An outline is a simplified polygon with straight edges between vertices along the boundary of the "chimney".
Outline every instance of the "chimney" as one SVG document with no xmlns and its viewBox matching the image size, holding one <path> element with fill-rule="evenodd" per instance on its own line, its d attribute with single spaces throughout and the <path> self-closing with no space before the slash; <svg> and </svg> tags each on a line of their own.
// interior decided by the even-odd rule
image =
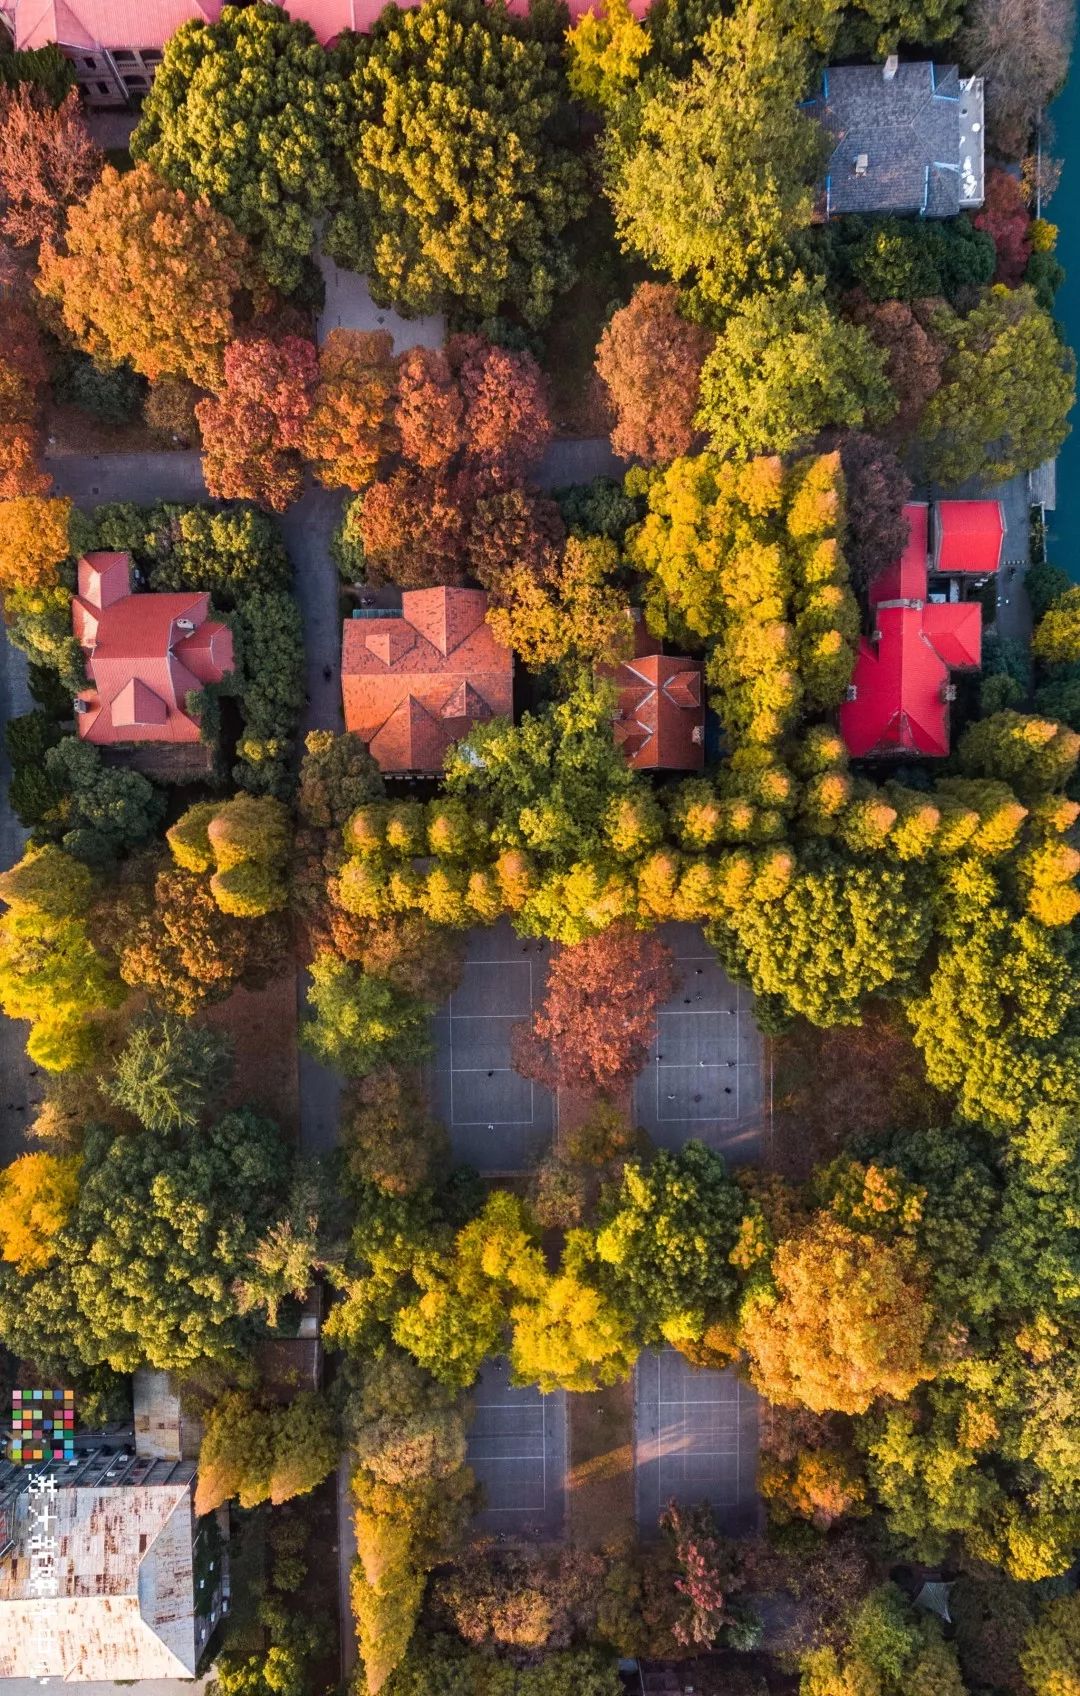
<svg viewBox="0 0 1080 1696">
<path fill-rule="evenodd" d="M 897 54 L 890 54 L 887 58 L 883 67 L 883 79 L 886 81 L 891 81 L 895 79 L 899 66 L 899 58 Z"/>
<path fill-rule="evenodd" d="M 869 162 L 868 154 L 861 153 L 856 156 L 854 167 L 854 173 L 858 178 L 866 175 L 868 170 Z"/>
</svg>

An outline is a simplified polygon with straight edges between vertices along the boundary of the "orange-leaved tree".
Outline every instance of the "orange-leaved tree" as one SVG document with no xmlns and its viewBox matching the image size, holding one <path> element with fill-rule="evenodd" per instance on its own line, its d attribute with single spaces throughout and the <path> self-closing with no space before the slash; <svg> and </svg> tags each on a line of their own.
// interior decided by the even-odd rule
<svg viewBox="0 0 1080 1696">
<path fill-rule="evenodd" d="M 740 1339 L 748 1355 L 753 1383 L 773 1403 L 804 1406 L 814 1412 L 863 1413 L 880 1397 L 906 1398 L 919 1383 L 935 1375 L 927 1354 L 932 1315 L 924 1272 L 908 1237 L 890 1241 L 852 1228 L 823 1210 L 804 1227 L 779 1245 L 772 1259 L 773 1288 L 753 1293 L 744 1306 Z"/>
<path fill-rule="evenodd" d="M 381 459 L 396 447 L 392 405 L 397 385 L 392 338 L 388 333 L 337 329 L 330 332 L 319 351 L 319 373 L 312 409 L 305 428 L 303 451 L 320 483 L 327 487 L 363 488 L 375 477 Z"/>
<path fill-rule="evenodd" d="M 38 467 L 41 445 L 41 403 L 48 372 L 36 320 L 21 305 L 8 303 L 0 320 L 0 499 L 43 493 L 50 485 L 50 477 Z M 0 185 L 0 202 L 4 195 Z"/>
<path fill-rule="evenodd" d="M 58 581 L 58 567 L 70 552 L 68 530 L 72 504 L 68 498 L 43 498 L 36 495 L 0 500 L 0 590 L 54 587 Z"/>
<path fill-rule="evenodd" d="M 227 218 L 210 206 L 166 185 L 144 164 L 123 175 L 108 166 L 84 200 L 70 209 L 62 250 L 44 249 L 38 281 L 39 290 L 58 305 L 67 328 L 88 353 L 114 363 L 125 359 L 150 380 L 182 376 L 208 388 L 219 387 L 224 377 L 224 350 L 236 334 L 234 308 L 242 291 L 254 292 L 260 305 L 268 296 L 249 245 Z"/>
<path fill-rule="evenodd" d="M 85 126 L 79 94 L 72 88 L 60 106 L 54 107 L 39 89 L 24 83 L 0 91 L 0 229 L 16 246 L 25 247 L 40 242 L 56 242 L 62 230 L 66 208 L 88 193 L 104 165 L 104 159 Z"/>
<path fill-rule="evenodd" d="M 668 462 L 691 452 L 697 434 L 693 421 L 698 407 L 701 367 L 715 340 L 712 332 L 685 319 L 679 312 L 679 290 L 672 284 L 640 283 L 627 306 L 615 312 L 602 335 L 596 353 L 596 371 L 608 393 L 616 420 L 610 436 L 615 451 L 625 457 L 636 457 L 648 464 Z"/>
<path fill-rule="evenodd" d="M 78 1197 L 81 1157 L 36 1152 L 23 1155 L 0 1172 L 0 1255 L 23 1273 L 39 1271 L 55 1256 L 55 1235 L 67 1223 Z"/>
<path fill-rule="evenodd" d="M 514 1063 L 518 1070 L 551 1088 L 570 1087 L 591 1094 L 611 1091 L 630 1081 L 643 1065 L 654 1034 L 656 1009 L 671 993 L 676 979 L 672 952 L 654 935 L 614 925 L 597 936 L 562 950 L 552 960 L 544 1002 L 535 1014 L 531 1025 L 517 1025 L 513 1032 Z"/>
</svg>

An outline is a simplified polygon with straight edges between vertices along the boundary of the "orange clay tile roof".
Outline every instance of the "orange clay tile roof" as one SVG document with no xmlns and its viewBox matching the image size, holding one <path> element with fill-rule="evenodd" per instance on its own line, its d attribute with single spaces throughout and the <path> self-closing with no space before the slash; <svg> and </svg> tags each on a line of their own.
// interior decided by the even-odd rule
<svg viewBox="0 0 1080 1696">
<path fill-rule="evenodd" d="M 614 735 L 630 765 L 638 769 L 701 770 L 704 757 L 704 706 L 701 663 L 686 656 L 666 656 L 641 622 L 635 624 L 635 656 L 613 670 L 604 668 L 603 675 L 612 678 L 618 693 L 618 716 L 614 725 Z"/>
<path fill-rule="evenodd" d="M 78 593 L 72 603 L 73 632 L 83 649 L 90 686 L 77 697 L 86 705 L 75 714 L 80 737 L 97 744 L 140 742 L 196 742 L 200 736 L 199 723 L 186 710 L 186 696 L 206 684 L 219 682 L 233 667 L 232 634 L 225 625 L 209 618 L 209 595 L 194 591 L 160 594 L 130 593 L 130 555 L 95 552 L 78 561 Z"/>
<path fill-rule="evenodd" d="M 447 749 L 479 723 L 494 716 L 513 715 L 513 655 L 495 639 L 485 621 L 488 599 L 483 591 L 446 587 L 404 592 L 400 616 L 345 621 L 342 650 L 342 685 L 346 728 L 363 736 L 383 772 L 441 772 Z"/>
</svg>

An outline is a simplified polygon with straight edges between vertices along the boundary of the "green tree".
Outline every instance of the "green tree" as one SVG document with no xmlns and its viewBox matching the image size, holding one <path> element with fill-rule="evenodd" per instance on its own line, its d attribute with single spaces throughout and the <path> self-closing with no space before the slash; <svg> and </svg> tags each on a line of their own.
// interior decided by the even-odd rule
<svg viewBox="0 0 1080 1696">
<path fill-rule="evenodd" d="M 230 1075 L 232 1043 L 225 1034 L 170 1015 L 137 1023 L 129 1035 L 105 1087 L 106 1095 L 117 1105 L 132 1113 L 147 1130 L 166 1133 L 181 1129 L 194 1130 Z"/>
<path fill-rule="evenodd" d="M 610 731 L 610 696 L 583 679 L 560 701 L 539 713 L 524 713 L 518 725 L 498 719 L 478 727 L 448 755 L 447 791 L 493 814 L 492 838 L 497 847 L 535 852 L 560 869 L 597 854 L 603 842 L 603 823 L 613 802 L 644 787 L 616 747 Z"/>
<path fill-rule="evenodd" d="M 1077 664 L 1080 660 L 1080 590 L 1069 588 L 1055 600 L 1042 616 L 1034 633 L 1032 650 L 1036 658 L 1046 664 Z"/>
<path fill-rule="evenodd" d="M 960 768 L 968 774 L 1010 784 L 1023 801 L 1033 802 L 1049 792 L 1063 788 L 1072 776 L 1080 753 L 1080 734 L 1055 722 L 1005 710 L 971 724 L 962 737 L 957 751 Z"/>
<path fill-rule="evenodd" d="M 1069 1696 L 1080 1687 L 1080 1595 L 1074 1593 L 1051 1600 L 1029 1630 L 1021 1661 L 1022 1669 L 1034 1696 Z"/>
<path fill-rule="evenodd" d="M 948 485 L 976 476 L 987 484 L 1002 482 L 1055 456 L 1067 433 L 1067 417 L 1075 398 L 1076 366 L 1074 354 L 1060 338 L 1053 320 L 1037 303 L 1030 288 L 1009 290 L 998 284 L 965 318 L 943 309 L 933 324 L 948 346 L 941 385 L 924 409 L 920 431 L 931 476 Z"/>
<path fill-rule="evenodd" d="M 649 1164 L 634 1160 L 625 1164 L 618 1187 L 608 1191 L 602 1204 L 595 1242 L 600 1280 L 621 1312 L 632 1318 L 643 1343 L 700 1341 L 711 1320 L 733 1318 L 738 1279 L 732 1260 L 746 1208 L 745 1197 L 729 1175 L 723 1158 L 693 1140 L 674 1155 L 660 1150 Z"/>
<path fill-rule="evenodd" d="M 106 765 L 95 745 L 68 736 L 45 753 L 43 770 L 62 797 L 48 825 L 51 834 L 60 835 L 65 850 L 92 866 L 107 866 L 117 858 L 146 841 L 156 831 L 166 809 L 163 792 L 140 773 Z"/>
<path fill-rule="evenodd" d="M 730 18 L 716 18 L 703 38 L 700 55 L 685 82 L 661 76 L 630 127 L 609 128 L 604 145 L 605 186 L 614 208 L 622 244 L 680 283 L 692 283 L 706 308 L 724 314 L 752 295 L 780 286 L 796 266 L 791 242 L 810 223 L 822 142 L 818 126 L 799 109 L 810 71 L 805 45 L 760 6 L 745 5 Z"/>
<path fill-rule="evenodd" d="M 319 1059 L 351 1076 L 361 1077 L 384 1064 L 418 1064 L 430 1049 L 430 1038 L 426 1030 L 428 1009 L 421 1001 L 395 990 L 387 981 L 368 974 L 330 954 L 322 954 L 311 964 L 309 1000 L 314 1016 L 301 1027 L 301 1042 Z"/>
<path fill-rule="evenodd" d="M 945 1642 L 936 1621 L 917 1615 L 900 1589 L 891 1582 L 870 1593 L 851 1613 L 842 1649 L 826 1648 L 811 1650 L 801 1660 L 800 1696 L 842 1696 L 848 1692 L 874 1691 L 882 1696 L 904 1696 L 917 1690 L 928 1696 L 964 1696 L 966 1689 L 953 1644 Z"/>
<path fill-rule="evenodd" d="M 394 1194 L 406 1194 L 416 1189 L 449 1154 L 449 1141 L 444 1127 L 431 1115 L 419 1075 L 384 1065 L 357 1082 L 348 1095 L 343 1112 L 342 1141 L 348 1170 L 356 1179 Z"/>
<path fill-rule="evenodd" d="M 362 738 L 350 731 L 338 736 L 331 731 L 308 732 L 304 742 L 305 752 L 301 760 L 297 806 L 300 816 L 307 825 L 320 829 L 340 829 L 358 808 L 384 795 L 384 784 L 378 767 Z"/>
<path fill-rule="evenodd" d="M 821 287 L 798 274 L 781 292 L 751 296 L 728 319 L 702 369 L 699 425 L 709 432 L 711 446 L 719 455 L 743 458 L 766 452 L 786 453 L 807 447 L 827 425 L 858 429 L 865 421 L 881 423 L 896 407 L 885 373 L 886 358 L 865 329 L 843 321 L 830 309 Z"/>
<path fill-rule="evenodd" d="M 193 198 L 205 198 L 253 241 L 269 281 L 288 294 L 299 286 L 315 239 L 315 224 L 336 197 L 333 155 L 343 129 L 343 82 L 307 23 L 291 19 L 278 6 L 260 5 L 228 8 L 218 21 L 185 23 L 169 40 L 132 142 L 132 155 Z"/>
<path fill-rule="evenodd" d="M 564 88 L 556 57 L 528 24 L 474 0 L 427 0 L 415 10 L 384 12 L 368 36 L 348 36 L 338 49 L 348 95 L 346 156 L 355 189 L 355 206 L 342 208 L 330 223 L 329 247 L 339 260 L 369 275 L 376 300 L 415 312 L 454 309 L 484 318 L 512 306 L 532 325 L 541 325 L 572 275 L 563 238 L 567 225 L 585 210 L 583 167 L 551 130 Z"/>
<path fill-rule="evenodd" d="M 932 939 L 933 927 L 922 880 L 910 867 L 865 864 L 824 849 L 806 849 L 794 866 L 790 880 L 759 898 L 753 895 L 728 911 L 706 934 L 731 972 L 750 981 L 757 995 L 777 998 L 786 1015 L 799 1014 L 820 1026 L 860 1023 L 862 1003 L 869 994 L 897 994 L 909 987 Z"/>
</svg>

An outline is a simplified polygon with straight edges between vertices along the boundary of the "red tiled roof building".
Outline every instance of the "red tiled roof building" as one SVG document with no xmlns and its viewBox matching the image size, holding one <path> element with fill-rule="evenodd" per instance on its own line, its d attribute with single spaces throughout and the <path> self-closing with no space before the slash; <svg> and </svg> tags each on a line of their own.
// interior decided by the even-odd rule
<svg viewBox="0 0 1080 1696">
<path fill-rule="evenodd" d="M 441 587 L 403 592 L 401 615 L 345 621 L 342 651 L 342 688 L 346 728 L 362 736 L 382 771 L 392 773 L 441 773 L 447 749 L 480 722 L 513 714 L 513 655 L 494 638 L 485 620 L 489 597 L 481 590 Z"/>
<path fill-rule="evenodd" d="M 1000 566 L 1006 528 L 1001 502 L 991 500 L 943 500 L 935 503 L 933 570 L 941 574 L 969 574 L 985 576 L 995 573 Z"/>
<path fill-rule="evenodd" d="M 602 673 L 613 680 L 618 694 L 618 715 L 614 724 L 614 737 L 634 769 L 702 770 L 704 757 L 703 664 L 684 655 L 667 656 L 640 620 L 635 623 L 635 654 L 615 670 L 607 669 Z"/>
<path fill-rule="evenodd" d="M 949 750 L 950 671 L 978 668 L 981 660 L 981 607 L 978 601 L 929 602 L 927 598 L 927 542 L 928 508 L 911 502 L 903 511 L 909 524 L 909 539 L 900 560 L 874 580 L 870 594 L 875 626 L 871 639 L 861 639 L 848 697 L 839 710 L 840 730 L 849 751 L 854 757 L 901 755 L 946 756 Z"/>
<path fill-rule="evenodd" d="M 209 594 L 193 592 L 131 594 L 131 559 L 128 553 L 96 552 L 84 556 L 78 563 L 78 592 L 72 603 L 73 632 L 83 651 L 90 686 L 77 697 L 76 720 L 79 736 L 98 745 L 140 742 L 198 742 L 201 728 L 187 708 L 188 697 L 206 685 L 220 682 L 233 667 L 232 635 L 227 626 L 209 618 Z"/>
</svg>

